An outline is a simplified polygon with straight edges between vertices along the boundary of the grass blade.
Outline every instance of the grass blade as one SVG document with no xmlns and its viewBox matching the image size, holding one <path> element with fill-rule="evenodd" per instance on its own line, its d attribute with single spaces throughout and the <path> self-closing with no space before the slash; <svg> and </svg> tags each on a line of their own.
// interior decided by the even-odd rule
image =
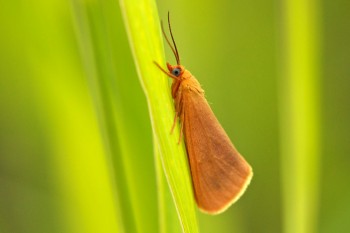
<svg viewBox="0 0 350 233">
<path fill-rule="evenodd" d="M 132 50 L 139 77 L 143 87 L 148 103 L 155 140 L 157 146 L 156 150 L 159 149 L 162 163 L 175 203 L 180 219 L 181 225 L 184 232 L 198 232 L 195 208 L 187 160 L 183 145 L 179 146 L 177 142 L 179 135 L 177 127 L 175 135 L 170 135 L 170 131 L 174 115 L 173 104 L 171 100 L 167 77 L 159 71 L 157 67 L 152 63 L 155 61 L 164 64 L 163 52 L 161 38 L 160 27 L 155 2 L 150 0 L 121 0 L 120 3 Z"/>
<path fill-rule="evenodd" d="M 281 94 L 282 98 L 280 102 L 282 161 L 282 181 L 284 204 L 284 233 L 309 233 L 316 232 L 316 223 L 318 208 L 318 199 L 320 147 L 319 136 L 320 131 L 319 88 L 319 42 L 318 13 L 317 2 L 308 0 L 285 0 L 286 25 L 285 38 L 286 44 L 285 71 L 284 75 L 285 79 L 281 81 Z"/>
</svg>

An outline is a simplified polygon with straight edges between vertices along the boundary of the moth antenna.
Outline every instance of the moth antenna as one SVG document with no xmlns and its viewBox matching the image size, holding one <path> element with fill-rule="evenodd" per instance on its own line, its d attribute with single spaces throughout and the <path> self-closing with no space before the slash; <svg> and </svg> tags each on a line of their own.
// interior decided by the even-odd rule
<svg viewBox="0 0 350 233">
<path fill-rule="evenodd" d="M 167 36 L 164 29 L 163 23 L 161 20 L 161 26 L 162 32 L 166 40 L 174 55 L 176 59 L 176 61 L 178 61 L 178 57 L 177 53 L 174 48 L 170 42 L 170 41 Z"/>
<path fill-rule="evenodd" d="M 179 55 L 175 41 L 173 35 L 170 22 L 170 13 L 168 10 L 168 23 L 169 29 L 171 36 L 172 40 L 175 50 L 175 55 L 177 63 L 177 65 L 180 65 L 180 60 Z"/>
</svg>

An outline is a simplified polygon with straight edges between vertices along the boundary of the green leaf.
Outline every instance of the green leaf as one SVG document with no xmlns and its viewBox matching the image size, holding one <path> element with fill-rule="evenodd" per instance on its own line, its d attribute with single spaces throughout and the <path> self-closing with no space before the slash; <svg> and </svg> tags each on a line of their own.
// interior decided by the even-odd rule
<svg viewBox="0 0 350 233">
<path fill-rule="evenodd" d="M 156 8 L 155 2 L 150 0 L 121 0 L 120 2 L 123 15 L 129 38 L 129 42 L 133 53 L 137 71 L 147 99 L 155 141 L 156 146 L 155 150 L 159 150 L 160 154 L 160 159 L 162 163 L 168 183 L 169 184 L 180 220 L 182 228 L 184 232 L 198 232 L 198 227 L 196 218 L 194 201 L 189 173 L 187 158 L 183 144 L 179 145 L 177 143 L 179 135 L 177 127 L 174 134 L 170 136 L 170 131 L 174 116 L 174 107 L 171 99 L 168 79 L 153 63 L 154 60 L 161 64 L 165 64 L 160 29 L 160 24 Z M 164 203 L 164 207 L 170 204 Z M 160 215 L 164 214 L 162 212 L 167 210 L 162 210 Z"/>
</svg>

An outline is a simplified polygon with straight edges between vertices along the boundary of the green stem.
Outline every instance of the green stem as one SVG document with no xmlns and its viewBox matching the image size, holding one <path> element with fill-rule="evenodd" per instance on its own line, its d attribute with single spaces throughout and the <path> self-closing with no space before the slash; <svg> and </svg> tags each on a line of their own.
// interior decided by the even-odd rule
<svg viewBox="0 0 350 233">
<path fill-rule="evenodd" d="M 319 40 L 318 13 L 317 2 L 312 0 L 285 0 L 285 16 L 284 21 L 286 22 L 285 41 L 285 68 L 284 79 L 281 80 L 281 94 L 280 109 L 281 125 L 282 181 L 284 205 L 284 233 L 309 233 L 316 232 L 316 225 L 318 205 L 318 198 L 320 151 L 319 152 L 320 144 L 319 133 L 320 135 L 319 84 L 320 80 L 319 73 Z"/>
</svg>

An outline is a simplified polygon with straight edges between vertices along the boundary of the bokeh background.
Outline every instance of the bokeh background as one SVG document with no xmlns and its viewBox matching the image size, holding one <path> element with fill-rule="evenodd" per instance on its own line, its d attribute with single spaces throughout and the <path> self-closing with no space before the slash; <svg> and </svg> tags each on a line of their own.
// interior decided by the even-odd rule
<svg viewBox="0 0 350 233">
<path fill-rule="evenodd" d="M 121 199 L 133 204 L 137 223 L 135 232 L 156 232 L 158 227 L 156 182 L 151 127 L 145 98 L 135 70 L 119 6 L 118 1 L 58 1 L 10 1 L 0 0 L 0 233 L 120 232 L 120 222 L 124 213 L 119 213 L 116 208 L 121 205 L 115 198 L 117 190 L 111 171 L 111 160 L 126 174 L 130 195 Z M 237 147 L 253 167 L 255 176 L 245 196 L 225 213 L 214 217 L 197 212 L 201 232 L 287 232 L 284 221 L 286 214 L 285 198 L 292 200 L 283 190 L 288 171 L 283 171 L 287 127 L 284 110 L 290 108 L 284 100 L 288 76 L 288 57 L 290 53 L 288 32 L 287 1 L 270 0 L 262 1 L 227 1 L 165 1 L 157 0 L 160 18 L 166 19 L 167 11 L 171 12 L 173 27 L 182 62 L 199 80 L 216 115 Z M 317 204 L 313 208 L 312 218 L 313 232 L 332 233 L 350 232 L 350 156 L 350 66 L 350 0 L 321 1 L 307 1 L 314 8 L 311 20 L 314 27 L 311 52 L 316 55 L 312 83 L 315 89 L 307 98 L 315 99 L 316 111 L 311 114 L 310 122 L 315 116 L 317 164 L 310 166 L 310 175 L 317 174 L 314 196 Z M 111 104 L 116 116 L 112 130 L 106 134 L 118 142 L 113 148 L 115 154 L 122 153 L 130 155 L 130 159 L 123 161 L 110 157 L 104 146 L 104 134 L 101 130 L 101 120 L 94 99 L 87 64 L 92 61 L 83 61 L 93 53 L 97 57 L 94 62 L 101 63 L 110 58 L 82 49 L 81 41 L 95 40 L 103 47 L 107 39 L 94 36 L 101 30 L 112 39 L 114 56 L 110 76 L 118 75 L 124 78 L 123 82 L 111 78 L 101 90 L 108 89 L 114 95 L 105 97 L 116 101 Z M 89 20 L 90 30 L 82 30 L 84 23 L 79 20 L 85 17 Z M 166 48 L 167 60 L 175 62 L 170 50 Z M 96 70 L 97 76 L 105 70 Z"/>
</svg>

